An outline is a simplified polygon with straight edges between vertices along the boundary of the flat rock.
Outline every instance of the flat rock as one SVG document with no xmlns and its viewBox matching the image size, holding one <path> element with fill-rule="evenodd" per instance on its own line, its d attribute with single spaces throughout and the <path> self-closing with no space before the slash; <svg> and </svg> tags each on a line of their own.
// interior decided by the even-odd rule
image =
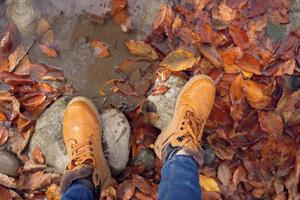
<svg viewBox="0 0 300 200">
<path fill-rule="evenodd" d="M 16 177 L 17 175 L 17 171 L 19 168 L 21 164 L 19 160 L 14 154 L 10 152 L 5 150 L 1 150 L 0 153 L 0 174 L 4 174 L 9 176 Z"/>
<path fill-rule="evenodd" d="M 30 153 L 37 144 L 39 146 L 45 158 L 47 166 L 47 171 L 59 173 L 63 173 L 67 164 L 67 160 L 66 151 L 63 139 L 62 130 L 62 123 L 64 111 L 68 103 L 71 99 L 71 97 L 62 97 L 52 104 L 41 116 L 37 121 L 34 134 L 33 135 L 29 145 L 29 151 Z M 124 114 L 115 109 L 109 109 L 104 111 L 101 115 L 103 131 L 103 146 L 109 161 L 110 166 L 114 175 L 125 169 L 129 156 L 129 150 L 130 126 Z"/>
<path fill-rule="evenodd" d="M 175 106 L 176 102 L 176 100 L 181 90 L 186 82 L 186 80 L 177 76 L 172 75 L 168 80 L 163 83 L 159 84 L 162 85 L 166 86 L 170 88 L 165 94 L 161 95 L 157 95 L 153 96 L 153 95 L 148 96 L 148 100 L 154 105 L 156 111 L 159 116 L 159 120 L 154 125 L 162 130 L 165 129 L 171 120 L 174 113 Z"/>
<path fill-rule="evenodd" d="M 130 150 L 130 135 L 131 129 L 127 119 L 123 113 L 116 109 L 108 109 L 101 113 L 101 118 L 103 133 L 103 140 L 105 152 L 107 156 L 109 165 L 110 165 L 112 174 L 116 175 L 123 171 L 127 164 L 129 156 Z"/>
</svg>

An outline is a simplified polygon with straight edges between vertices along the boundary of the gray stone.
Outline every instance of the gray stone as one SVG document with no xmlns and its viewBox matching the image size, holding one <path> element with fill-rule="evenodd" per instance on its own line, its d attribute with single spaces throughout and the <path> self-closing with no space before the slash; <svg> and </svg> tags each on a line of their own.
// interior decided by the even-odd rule
<svg viewBox="0 0 300 200">
<path fill-rule="evenodd" d="M 19 168 L 21 164 L 17 157 L 12 153 L 8 151 L 4 150 L 1 150 L 0 153 L 0 174 L 3 174 L 14 177 L 17 177 L 17 171 Z"/>
<path fill-rule="evenodd" d="M 29 146 L 29 152 L 33 152 L 32 151 L 37 144 L 44 155 L 47 166 L 47 170 L 59 173 L 63 173 L 66 166 L 67 162 L 66 152 L 63 140 L 62 131 L 62 124 L 63 114 L 67 104 L 71 97 L 62 97 L 55 102 L 41 115 L 36 124 L 35 131 L 31 139 Z"/>
<path fill-rule="evenodd" d="M 107 157 L 109 165 L 110 165 L 112 174 L 116 175 L 123 171 L 126 167 L 128 161 L 130 150 L 130 135 L 131 129 L 127 119 L 123 113 L 116 109 L 106 109 L 101 115 L 102 128 L 103 132 L 103 137 L 104 147 Z"/>
<path fill-rule="evenodd" d="M 176 100 L 182 88 L 186 82 L 184 79 L 174 75 L 172 75 L 168 80 L 159 84 L 166 86 L 170 88 L 165 94 L 161 95 L 157 95 L 153 96 L 153 95 L 148 96 L 148 100 L 154 104 L 156 111 L 159 116 L 159 120 L 154 125 L 162 130 L 165 129 L 171 120 L 174 113 L 175 106 L 176 102 Z"/>
<path fill-rule="evenodd" d="M 155 160 L 155 155 L 152 149 L 147 148 L 142 150 L 141 150 L 137 156 L 133 161 L 133 164 L 136 165 L 141 165 L 145 166 L 146 169 L 151 169 L 153 168 L 155 163 L 154 164 Z"/>
<path fill-rule="evenodd" d="M 295 29 L 300 26 L 300 0 L 294 0 L 293 3 L 293 5 L 291 7 L 291 11 L 289 12 L 290 14 L 290 19 L 292 23 L 294 29 Z"/>
<path fill-rule="evenodd" d="M 162 4 L 166 2 L 166 0 L 150 0 L 152 1 L 146 0 L 128 0 L 128 9 L 132 17 L 134 28 L 136 28 L 139 32 L 143 33 L 145 33 L 141 35 L 141 37 L 145 36 L 151 33 L 153 23 L 159 11 Z"/>
<path fill-rule="evenodd" d="M 69 97 L 62 97 L 52 104 L 41 116 L 37 121 L 34 134 L 33 135 L 29 145 L 29 151 L 30 153 L 37 144 L 39 146 L 45 158 L 47 166 L 47 171 L 59 173 L 63 173 L 67 163 L 67 159 L 65 147 L 62 134 L 62 126 L 63 114 L 66 107 L 71 98 Z M 108 160 L 114 174 L 121 172 L 126 166 L 129 156 L 129 150 L 130 126 L 125 116 L 119 111 L 115 109 L 109 109 L 104 111 L 101 117 L 103 130 L 104 150 L 107 154 Z"/>
</svg>

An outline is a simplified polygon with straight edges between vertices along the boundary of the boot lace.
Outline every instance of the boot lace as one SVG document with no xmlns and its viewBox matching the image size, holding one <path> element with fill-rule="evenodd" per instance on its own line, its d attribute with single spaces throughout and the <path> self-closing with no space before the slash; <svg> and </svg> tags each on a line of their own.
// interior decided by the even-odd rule
<svg viewBox="0 0 300 200">
<path fill-rule="evenodd" d="M 204 116 L 200 116 L 200 117 L 195 116 L 194 112 L 187 110 L 185 113 L 185 114 L 182 121 L 181 122 L 180 127 L 180 131 L 184 134 L 176 138 L 179 142 L 183 141 L 184 137 L 189 136 L 191 136 L 193 140 L 199 142 L 201 139 L 202 135 L 201 133 L 203 129 L 204 123 L 205 125 L 205 120 Z"/>
<path fill-rule="evenodd" d="M 71 144 L 71 149 L 72 159 L 71 164 L 76 166 L 82 164 L 87 164 L 92 165 L 93 163 L 93 159 L 94 155 L 93 154 L 92 141 L 90 140 L 86 141 L 88 142 L 81 143 L 77 143 L 75 140 L 75 143 Z"/>
</svg>

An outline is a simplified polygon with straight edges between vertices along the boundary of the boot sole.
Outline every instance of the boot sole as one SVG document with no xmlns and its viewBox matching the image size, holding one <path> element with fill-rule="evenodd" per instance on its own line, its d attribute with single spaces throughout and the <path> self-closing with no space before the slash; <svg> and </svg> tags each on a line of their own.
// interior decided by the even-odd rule
<svg viewBox="0 0 300 200">
<path fill-rule="evenodd" d="M 68 104 L 67 109 L 72 103 L 80 101 L 86 103 L 93 111 L 96 115 L 98 120 L 98 122 L 101 128 L 101 120 L 99 112 L 96 106 L 91 100 L 87 98 L 82 96 L 80 96 L 73 98 Z M 104 153 L 102 148 L 102 144 L 100 141 L 100 148 L 101 152 L 100 152 L 105 159 L 105 163 L 104 163 L 107 167 L 108 172 L 106 176 L 103 181 L 103 185 L 102 183 L 101 188 L 102 191 L 109 186 L 110 182 L 110 179 L 111 175 L 109 166 L 107 161 L 104 155 Z M 102 137 L 102 131 L 100 130 L 101 133 L 100 138 Z"/>
<path fill-rule="evenodd" d="M 187 82 L 182 89 L 179 94 L 177 98 L 175 107 L 174 111 L 178 109 L 179 103 L 179 101 L 187 88 L 189 88 L 194 82 L 202 80 L 206 80 L 210 82 L 214 85 L 216 84 L 214 82 L 209 76 L 205 75 L 196 75 Z M 168 136 L 172 135 L 170 133 L 166 134 L 162 133 L 165 131 L 163 130 L 161 134 L 158 136 L 157 141 L 154 145 L 161 148 L 163 144 L 163 142 L 160 138 L 164 136 L 170 137 Z M 156 155 L 162 160 L 161 149 L 159 149 L 155 148 Z"/>
</svg>

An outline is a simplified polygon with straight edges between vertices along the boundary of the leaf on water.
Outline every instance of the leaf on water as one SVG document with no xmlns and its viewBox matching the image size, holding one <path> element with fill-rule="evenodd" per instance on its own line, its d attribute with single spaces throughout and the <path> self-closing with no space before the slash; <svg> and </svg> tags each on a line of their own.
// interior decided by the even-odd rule
<svg viewBox="0 0 300 200">
<path fill-rule="evenodd" d="M 273 24 L 270 20 L 267 24 L 267 29 L 266 27 L 268 35 L 272 41 L 276 42 L 282 39 L 286 34 L 286 26 L 282 25 L 277 25 Z"/>
<path fill-rule="evenodd" d="M 162 85 L 157 85 L 159 86 L 154 87 L 151 92 L 151 95 L 155 96 L 158 95 L 162 95 L 166 93 L 170 88 L 166 86 Z"/>
<path fill-rule="evenodd" d="M 44 164 L 45 162 L 45 160 L 40 148 L 38 147 L 40 146 L 36 145 L 33 150 L 31 155 L 34 162 L 38 164 Z"/>
<path fill-rule="evenodd" d="M 245 31 L 239 27 L 236 27 L 231 25 L 229 28 L 229 32 L 231 37 L 232 38 L 234 43 L 239 47 L 244 50 L 245 49 L 249 48 L 250 46 L 249 39 L 247 34 L 246 31 Z"/>
<path fill-rule="evenodd" d="M 90 42 L 90 46 L 95 49 L 94 50 L 95 55 L 96 55 L 101 58 L 105 58 L 111 56 L 111 54 L 109 50 L 107 45 L 103 42 L 96 40 L 94 40 Z"/>
<path fill-rule="evenodd" d="M 271 135 L 278 136 L 282 134 L 284 126 L 283 121 L 280 115 L 274 112 L 260 112 L 259 115 L 259 119 L 260 127 L 265 131 Z"/>
<path fill-rule="evenodd" d="M 147 60 L 152 61 L 154 61 L 158 59 L 158 55 L 154 49 L 150 44 L 148 44 L 144 41 L 139 41 L 129 40 L 125 42 L 125 44 L 130 52 L 131 53 L 134 55 L 142 57 Z"/>
<path fill-rule="evenodd" d="M 220 192 L 220 191 L 219 187 L 217 183 L 214 179 L 200 174 L 199 181 L 200 184 L 202 188 L 206 190 L 206 191 L 213 192 Z"/>
<path fill-rule="evenodd" d="M 178 50 L 173 51 L 165 57 L 165 58 L 160 64 L 160 65 L 169 69 L 173 71 L 181 71 L 189 69 L 193 67 L 193 66 L 198 60 L 194 55 L 194 54 L 186 50 L 182 49 L 178 49 Z"/>
<path fill-rule="evenodd" d="M 50 47 L 47 45 L 40 43 L 39 42 L 39 47 L 41 50 L 47 57 L 54 58 L 58 57 L 58 55 L 55 49 Z"/>
</svg>

